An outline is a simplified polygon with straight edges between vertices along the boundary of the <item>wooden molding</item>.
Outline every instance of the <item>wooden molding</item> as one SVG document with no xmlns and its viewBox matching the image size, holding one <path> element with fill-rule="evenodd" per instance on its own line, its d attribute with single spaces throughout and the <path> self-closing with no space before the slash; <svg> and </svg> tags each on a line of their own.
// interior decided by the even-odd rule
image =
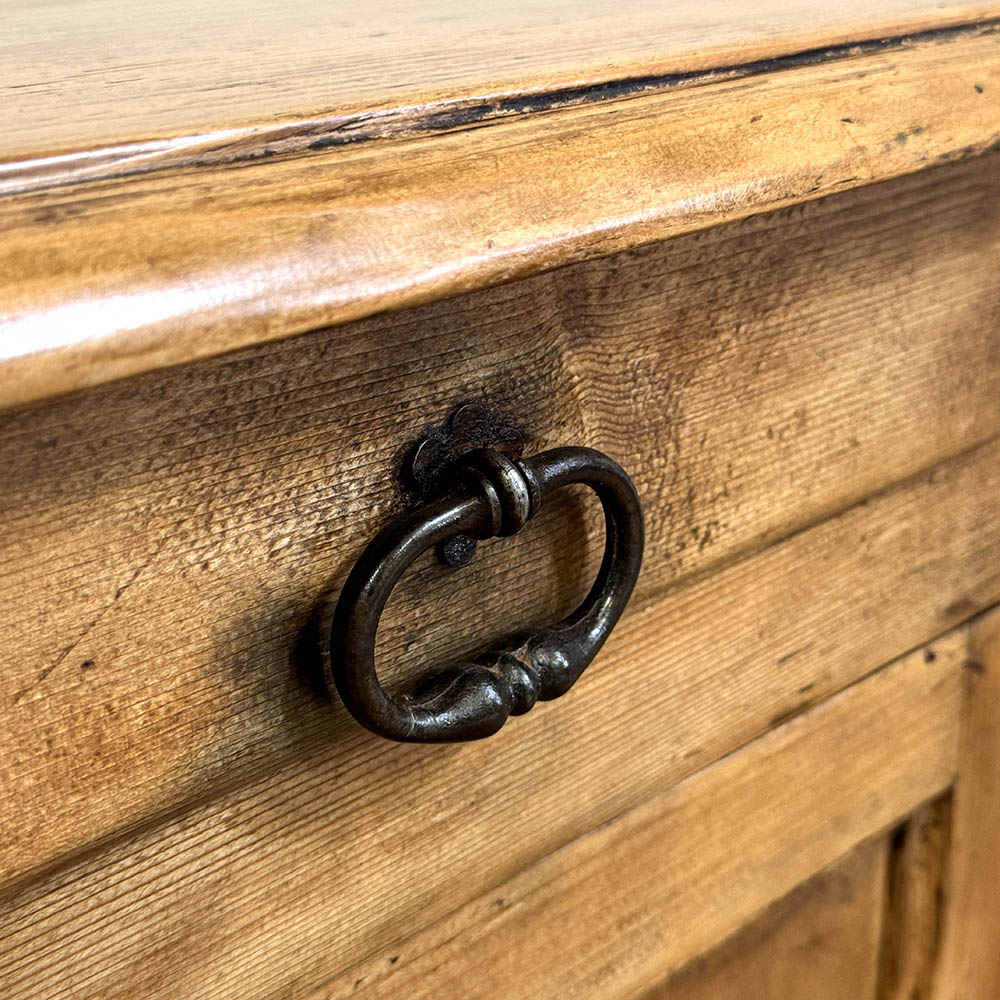
<svg viewBox="0 0 1000 1000">
<path fill-rule="evenodd" d="M 781 69 L 762 63 L 759 72 L 679 88 L 625 93 L 557 109 L 532 107 L 472 123 L 460 118 L 447 128 L 305 151 L 298 149 L 241 162 L 216 162 L 197 144 L 169 152 L 163 169 L 102 167 L 95 153 L 94 170 L 14 174 L 0 206 L 0 405 L 14 405 L 113 379 L 463 292 L 993 150 L 999 141 L 1000 53 L 992 21 L 933 30 L 889 47 L 838 47 L 832 56 Z"/>
</svg>

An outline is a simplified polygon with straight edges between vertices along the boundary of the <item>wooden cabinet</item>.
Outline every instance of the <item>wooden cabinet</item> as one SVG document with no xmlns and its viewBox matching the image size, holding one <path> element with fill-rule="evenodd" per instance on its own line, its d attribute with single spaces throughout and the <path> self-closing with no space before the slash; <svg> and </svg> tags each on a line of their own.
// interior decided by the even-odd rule
<svg viewBox="0 0 1000 1000">
<path fill-rule="evenodd" d="M 534 10 L 377 8 L 364 16 L 309 3 L 200 10 L 173 0 L 146 12 L 112 1 L 14 9 L 15 46 L 1 56 L 5 161 L 0 167 L 0 406 L 3 698 L 0 744 L 0 974 L 3 997 L 26 998 L 532 998 L 990 1000 L 998 993 L 995 770 L 1000 734 L 1000 381 L 1000 11 L 895 1 L 876 15 L 860 6 L 580 4 Z M 630 473 L 646 514 L 644 563 L 627 612 L 575 687 L 481 741 L 442 745 L 393 744 L 364 730 L 322 686 L 332 610 L 350 567 L 381 525 L 416 501 L 402 470 L 415 442 L 471 400 L 520 433 L 528 454 L 567 444 L 600 449 Z M 375 647 L 381 680 L 403 693 L 429 668 L 560 617 L 589 590 L 605 528 L 592 495 L 567 488 L 515 536 L 487 541 L 461 570 L 424 555 L 393 591 Z"/>
</svg>

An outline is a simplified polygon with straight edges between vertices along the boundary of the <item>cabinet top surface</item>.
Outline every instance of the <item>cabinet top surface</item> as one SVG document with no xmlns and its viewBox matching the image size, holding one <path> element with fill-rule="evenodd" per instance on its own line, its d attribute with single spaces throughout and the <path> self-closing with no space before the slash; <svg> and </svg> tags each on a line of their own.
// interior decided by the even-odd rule
<svg viewBox="0 0 1000 1000">
<path fill-rule="evenodd" d="M 796 0 L 515 0 L 469 0 L 461 5 L 434 0 L 372 0 L 362 5 L 320 0 L 218 0 L 210 5 L 183 0 L 136 4 L 133 0 L 3 0 L 5 45 L 0 50 L 0 162 L 61 154 L 76 150 L 285 122 L 305 122 L 361 112 L 382 114 L 444 101 L 535 95 L 557 90 L 721 68 L 798 51 L 973 22 L 1000 13 L 1000 5 L 930 0 L 841 0 L 837 3 Z"/>
</svg>

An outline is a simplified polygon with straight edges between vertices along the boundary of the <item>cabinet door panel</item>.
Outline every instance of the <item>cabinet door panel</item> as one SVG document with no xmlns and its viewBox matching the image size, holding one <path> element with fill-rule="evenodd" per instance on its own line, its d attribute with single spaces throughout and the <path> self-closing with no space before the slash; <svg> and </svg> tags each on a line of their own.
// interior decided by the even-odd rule
<svg viewBox="0 0 1000 1000">
<path fill-rule="evenodd" d="M 883 836 L 859 845 L 849 856 L 792 891 L 744 929 L 643 996 L 642 1000 L 875 1000 L 884 899 L 887 845 Z"/>
</svg>

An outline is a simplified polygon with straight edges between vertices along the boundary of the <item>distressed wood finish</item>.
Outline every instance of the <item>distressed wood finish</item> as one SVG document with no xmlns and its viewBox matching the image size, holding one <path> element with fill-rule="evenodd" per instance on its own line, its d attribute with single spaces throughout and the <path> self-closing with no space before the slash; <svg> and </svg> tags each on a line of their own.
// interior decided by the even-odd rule
<svg viewBox="0 0 1000 1000">
<path fill-rule="evenodd" d="M 753 5 L 726 0 L 638 0 L 495 4 L 482 0 L 456 5 L 373 0 L 357 11 L 313 0 L 278 5 L 261 0 L 222 0 L 206 8 L 187 0 L 166 0 L 140 12 L 126 0 L 56 0 L 43 4 L 9 0 L 4 9 L 8 43 L 0 54 L 0 118 L 5 158 L 27 159 L 103 146 L 134 144 L 149 157 L 160 151 L 154 140 L 175 137 L 217 146 L 233 142 L 233 130 L 258 139 L 274 125 L 296 126 L 313 137 L 339 131 L 356 140 L 367 124 L 376 134 L 395 118 L 436 115 L 476 102 L 535 97 L 542 104 L 570 88 L 594 88 L 634 79 L 638 90 L 669 86 L 675 73 L 714 71 L 811 49 L 875 40 L 880 42 L 1000 16 L 997 4 L 885 0 L 875 10 L 864 0 L 846 0 L 834 6 L 785 0 L 757 0 Z M 138 152 L 127 146 L 118 155 Z"/>
<path fill-rule="evenodd" d="M 404 939 L 483 892 L 545 857 L 821 700 L 975 607 L 998 598 L 1000 557 L 973 540 L 999 489 L 1000 455 L 992 444 L 970 456 L 709 578 L 622 622 L 571 697 L 533 710 L 530 727 L 508 727 L 488 742 L 454 747 L 399 747 L 361 735 L 340 717 L 323 742 L 268 776 L 215 794 L 143 833 L 124 837 L 9 901 L 11 968 L 42 983 L 66 975 L 65 961 L 84 961 L 103 995 L 228 996 L 234 959 L 241 963 L 240 996 L 303 988 L 369 956 L 385 963 Z M 856 808 L 896 810 L 883 824 L 913 807 L 887 803 L 885 786 L 844 769 Z M 790 866 L 784 883 L 766 882 L 767 903 L 813 872 L 795 868 L 796 850 L 781 849 L 773 864 Z M 870 753 L 897 755 L 896 730 L 868 721 L 862 731 Z M 933 676 L 949 653 L 936 644 L 913 657 Z M 939 726 L 955 726 L 946 697 L 929 713 Z M 829 786 L 818 779 L 793 786 L 823 798 Z M 742 917 L 716 913 L 734 931 Z M 955 600 L 958 584 L 976 588 Z M 880 710 L 897 720 L 889 698 Z M 68 945 L 86 935 L 84 952 Z M 951 750 L 938 762 L 950 769 Z"/>
<path fill-rule="evenodd" d="M 879 837 L 857 847 L 847 858 L 801 885 L 732 937 L 644 996 L 641 1000 L 876 1000 L 876 977 L 881 925 L 886 854 L 885 838 Z"/>
<path fill-rule="evenodd" d="M 1000 752 L 1000 611 L 993 611 L 973 627 L 966 673 L 966 693 L 962 725 L 959 778 L 956 786 L 951 861 L 945 889 L 944 938 L 940 965 L 934 983 L 933 1000 L 987 1000 L 1000 994 L 1000 896 L 997 891 L 1000 874 L 1000 780 L 997 763 Z"/>
<path fill-rule="evenodd" d="M 171 151 L 164 171 L 142 172 L 154 164 L 102 165 L 101 156 L 87 157 L 80 176 L 59 159 L 38 174 L 34 166 L 6 169 L 8 197 L 0 198 L 0 344 L 0 404 L 8 405 L 473 289 L 906 173 L 995 149 L 1000 91 L 1000 50 L 992 23 L 894 48 L 845 49 L 835 58 L 696 86 L 540 112 L 502 113 L 473 127 L 418 128 L 411 137 L 309 150 L 244 149 L 245 163 L 211 165 L 211 150 Z"/>
<path fill-rule="evenodd" d="M 807 3 L 790 0 L 555 0 L 551 4 L 377 0 L 357 12 L 317 0 L 221 0 L 210 8 L 166 0 L 147 11 L 126 0 L 9 0 L 0 62 L 0 508 L 0 996 L 10 1000 L 339 1000 L 347 997 L 484 1000 L 994 1000 L 1000 989 L 997 898 L 1000 611 L 1000 554 L 1000 0 Z M 529 451 L 576 444 L 606 451 L 633 476 L 647 516 L 646 560 L 630 608 L 574 690 L 476 743 L 416 747 L 376 739 L 319 690 L 333 601 L 355 557 L 385 520 L 410 502 L 398 472 L 415 439 L 464 401 L 482 401 L 523 430 Z M 459 573 L 424 557 L 395 589 L 376 643 L 380 676 L 392 691 L 497 638 L 558 617 L 587 593 L 604 537 L 598 506 L 583 489 L 559 492 L 520 535 L 485 544 Z"/>
<path fill-rule="evenodd" d="M 650 544 L 634 607 L 649 605 L 685 580 L 761 548 L 1000 432 L 1000 368 L 994 331 L 1000 278 L 986 251 L 998 241 L 993 174 L 969 164 L 483 293 L 479 296 L 369 322 L 4 416 L 0 439 L 20 478 L 5 483 L 5 585 L 20 596 L 0 608 L 5 680 L 3 877 L 19 881 L 53 860 L 199 798 L 332 744 L 347 758 L 375 761 L 375 749 L 340 712 L 319 705 L 289 663 L 300 630 L 398 499 L 393 481 L 400 454 L 427 419 L 438 419 L 455 400 L 493 391 L 492 402 L 526 421 L 535 448 L 572 442 L 600 447 L 632 470 L 648 512 Z M 695 620 L 748 605 L 741 591 L 756 584 L 766 599 L 749 603 L 774 632 L 765 659 L 750 658 L 755 670 L 816 645 L 805 622 L 881 602 L 879 587 L 899 587 L 885 634 L 849 617 L 834 647 L 817 647 L 797 685 L 815 685 L 814 698 L 854 679 L 842 671 L 853 662 L 869 670 L 997 599 L 996 548 L 979 536 L 998 468 L 992 445 L 934 483 L 919 481 L 873 509 L 877 534 L 848 534 L 872 562 L 862 563 L 803 539 L 709 593 Z M 555 613 L 584 588 L 595 561 L 593 515 L 566 501 L 522 537 L 487 547 L 479 561 L 456 577 L 424 564 L 390 606 L 379 654 L 392 677 Z M 739 615 L 712 634 L 683 620 L 676 646 L 688 661 L 702 662 L 702 643 L 727 663 L 745 640 L 757 652 L 753 617 Z M 797 703 L 791 682 L 782 682 L 730 726 L 748 737 Z M 781 573 L 797 576 L 802 620 L 784 618 Z M 656 790 L 657 770 L 609 795 L 624 805 Z M 543 740 L 549 729 L 532 718 L 512 722 L 511 741 Z M 567 837 L 604 818 L 578 800 L 579 814 L 567 807 Z M 554 844 L 548 819 L 524 850 Z M 412 620 L 422 607 L 438 616 L 414 635 Z M 73 805 L 54 815 L 44 807 L 55 796 Z M 902 533 L 881 539 L 895 515 Z"/>
<path fill-rule="evenodd" d="M 539 997 L 587 995 L 626 996 L 685 963 L 798 884 L 951 783 L 955 761 L 963 633 L 937 643 L 933 661 L 920 652 L 871 677 L 649 803 L 557 852 L 408 942 L 386 937 L 377 956 L 321 989 L 317 996 L 502 996 Z M 10 996 L 42 993 L 55 999 L 81 988 L 101 997 L 261 997 L 296 994 L 336 967 L 336 937 L 357 950 L 362 929 L 382 921 L 379 879 L 364 881 L 360 897 L 331 891 L 328 875 L 348 866 L 335 838 L 325 846 L 303 839 L 302 820 L 321 828 L 317 791 L 317 785 L 290 811 L 265 793 L 206 808 L 77 866 L 9 901 L 2 915 L 0 978 Z M 422 870 L 446 876 L 447 902 L 454 902 L 461 878 L 450 862 L 447 839 L 438 838 L 438 850 L 424 855 L 407 846 Z M 356 814 L 355 836 L 366 838 L 369 857 L 385 852 L 406 830 L 366 823 Z M 290 877 L 301 882 L 297 903 L 285 910 Z M 463 821 L 454 813 L 442 819 L 450 830 Z M 551 929 L 559 928 L 559 950 L 552 949 Z"/>
<path fill-rule="evenodd" d="M 879 673 L 587 837 L 573 843 L 470 904 L 416 939 L 400 942 L 311 996 L 308 1000 L 336 1000 L 356 994 L 368 998 L 463 996 L 473 1000 L 515 995 L 524 1000 L 558 997 L 631 997 L 735 931 L 766 906 L 951 783 L 957 743 L 961 667 L 965 653 L 965 632 L 961 631 L 939 642 L 931 664 L 920 652 Z"/>
<path fill-rule="evenodd" d="M 858 847 L 844 860 L 801 885 L 731 937 L 643 996 L 643 1000 L 778 1000 L 784 998 L 819 1000 L 929 1000 L 938 965 L 946 872 L 950 847 L 952 800 L 950 792 L 921 807 L 895 829 Z M 960 642 L 950 648 L 960 667 L 963 651 Z M 987 993 L 974 992 L 962 996 L 987 997 Z"/>
<path fill-rule="evenodd" d="M 878 1000 L 930 1000 L 940 955 L 946 876 L 951 845 L 952 797 L 950 793 L 922 807 L 891 835 L 889 863 L 885 891 L 886 903 L 883 925 Z"/>
</svg>

